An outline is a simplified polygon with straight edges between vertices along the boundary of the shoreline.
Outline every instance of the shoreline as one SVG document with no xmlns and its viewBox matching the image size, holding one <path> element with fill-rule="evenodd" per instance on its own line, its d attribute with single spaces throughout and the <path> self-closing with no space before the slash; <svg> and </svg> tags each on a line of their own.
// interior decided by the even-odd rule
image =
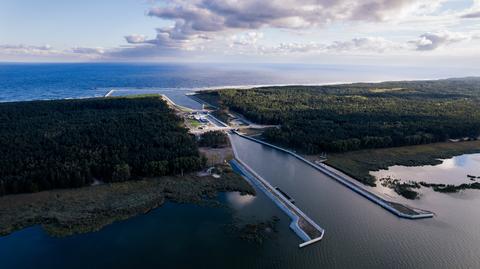
<svg viewBox="0 0 480 269">
<path fill-rule="evenodd" d="M 480 153 L 480 140 L 475 141 L 451 142 L 441 142 L 428 144 L 387 148 L 369 149 L 340 153 L 330 154 L 326 163 L 331 166 L 350 177 L 361 179 L 360 182 L 373 180 L 376 185 L 379 181 L 370 172 L 382 170 L 387 170 L 389 167 L 397 165 L 409 167 L 415 167 L 427 165 L 440 165 L 444 160 L 467 154 L 475 154 Z M 316 158 L 316 155 L 310 155 L 305 157 L 311 160 Z M 417 184 L 421 181 L 415 181 Z"/>
<path fill-rule="evenodd" d="M 61 237 L 97 231 L 117 221 L 125 220 L 161 207 L 166 202 L 201 204 L 207 203 L 221 192 L 238 192 L 246 194 L 254 194 L 254 189 L 240 176 L 232 171 L 224 173 L 221 180 L 208 176 L 199 176 L 192 174 L 182 176 L 171 176 L 99 185 L 73 189 L 59 189 L 34 193 L 11 195 L 0 197 L 0 237 L 36 225 L 41 225 L 50 236 Z"/>
<path fill-rule="evenodd" d="M 452 79 L 467 78 L 465 77 L 444 77 L 440 78 L 410 78 L 387 80 L 376 80 L 354 81 L 339 81 L 329 82 L 307 83 L 292 83 L 274 84 L 276 83 L 268 84 L 250 84 L 228 85 L 189 87 L 180 87 L 176 88 L 168 87 L 141 87 L 137 88 L 121 87 L 118 89 L 114 89 L 118 87 L 106 87 L 94 88 L 104 92 L 93 95 L 74 97 L 56 97 L 50 98 L 50 97 L 35 99 L 27 99 L 23 100 L 11 99 L 0 100 L 0 103 L 18 102 L 39 101 L 64 100 L 75 99 L 101 98 L 106 96 L 111 91 L 133 91 L 138 90 L 138 91 L 151 89 L 162 90 L 181 90 L 193 93 L 212 90 L 235 89 L 249 89 L 267 87 L 277 87 L 300 86 L 325 86 L 344 85 L 362 83 L 375 83 L 403 81 L 407 82 L 420 81 L 432 81 Z M 473 76 L 466 76 L 471 77 Z"/>
</svg>

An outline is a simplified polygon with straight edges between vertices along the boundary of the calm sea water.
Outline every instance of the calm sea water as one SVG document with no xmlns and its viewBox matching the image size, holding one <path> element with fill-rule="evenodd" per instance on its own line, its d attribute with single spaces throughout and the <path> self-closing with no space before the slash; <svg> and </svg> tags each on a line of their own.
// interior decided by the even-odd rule
<svg viewBox="0 0 480 269">
<path fill-rule="evenodd" d="M 438 215 L 433 219 L 415 221 L 399 219 L 288 155 L 235 136 L 234 143 L 242 158 L 261 175 L 296 199 L 298 205 L 321 226 L 326 229 L 326 236 L 321 242 L 300 250 L 297 248 L 300 241 L 288 227 L 290 220 L 269 200 L 260 191 L 256 197 L 242 196 L 236 193 L 223 194 L 218 198 L 224 207 L 205 207 L 169 203 L 153 212 L 113 224 L 97 232 L 61 238 L 51 238 L 37 225 L 0 238 L 0 268 L 256 268 L 480 268 L 480 217 L 478 213 L 480 198 L 474 190 L 452 195 L 429 192 L 420 200 L 407 203 L 433 211 Z M 0 69 L 0 101 L 102 96 L 111 88 L 141 88 L 186 91 L 195 88 L 230 85 L 259 84 L 294 84 L 452 76 L 456 74 L 430 73 L 424 70 L 408 71 L 401 69 L 380 72 L 375 68 L 368 67 L 286 66 L 197 66 L 114 64 L 12 65 L 1 64 Z M 267 220 L 273 216 L 280 217 L 277 236 L 261 245 L 240 240 L 237 236 L 226 231 L 225 227 L 228 223 Z"/>
<path fill-rule="evenodd" d="M 371 81 L 402 79 L 440 78 L 456 76 L 478 75 L 478 70 L 458 70 L 450 68 L 432 70 L 419 68 L 363 66 L 307 65 L 242 65 L 212 64 L 182 65 L 150 64 L 15 64 L 0 64 L 0 102 L 22 100 L 70 98 L 102 96 L 111 88 L 195 88 L 240 85 L 291 84 L 312 84 L 342 82 Z"/>
</svg>

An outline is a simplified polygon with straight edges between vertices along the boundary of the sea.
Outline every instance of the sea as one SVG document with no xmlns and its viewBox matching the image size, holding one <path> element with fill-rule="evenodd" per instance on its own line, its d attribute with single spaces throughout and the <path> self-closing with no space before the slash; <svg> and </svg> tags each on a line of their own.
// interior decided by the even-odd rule
<svg viewBox="0 0 480 269">
<path fill-rule="evenodd" d="M 434 69 L 426 68 L 394 67 L 359 65 L 346 66 L 342 65 L 282 64 L 192 64 L 188 65 L 172 64 L 118 63 L 63 63 L 47 64 L 15 63 L 0 63 L 0 102 L 53 99 L 99 97 L 114 88 L 196 89 L 235 86 L 276 85 L 288 85 L 327 84 L 349 82 L 362 82 L 413 79 L 430 79 L 463 76 L 478 75 L 478 70 L 466 69 L 444 68 L 439 67 Z"/>
</svg>

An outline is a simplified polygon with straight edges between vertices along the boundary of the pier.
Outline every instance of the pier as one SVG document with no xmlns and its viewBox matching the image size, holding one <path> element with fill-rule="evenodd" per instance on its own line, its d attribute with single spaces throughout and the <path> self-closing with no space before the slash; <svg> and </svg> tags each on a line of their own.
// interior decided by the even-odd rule
<svg viewBox="0 0 480 269">
<path fill-rule="evenodd" d="M 112 89 L 113 90 L 108 91 L 104 96 L 105 97 L 109 97 L 116 91 Z"/>
<path fill-rule="evenodd" d="M 299 244 L 299 248 L 305 247 L 321 240 L 324 236 L 325 230 L 318 225 L 297 207 L 287 198 L 275 188 L 270 183 L 264 179 L 245 163 L 239 159 L 234 144 L 232 147 L 234 153 L 235 159 L 231 161 L 231 165 L 236 171 L 240 173 L 253 185 L 264 192 L 276 205 L 290 217 L 292 221 L 289 227 L 305 242 Z"/>
</svg>

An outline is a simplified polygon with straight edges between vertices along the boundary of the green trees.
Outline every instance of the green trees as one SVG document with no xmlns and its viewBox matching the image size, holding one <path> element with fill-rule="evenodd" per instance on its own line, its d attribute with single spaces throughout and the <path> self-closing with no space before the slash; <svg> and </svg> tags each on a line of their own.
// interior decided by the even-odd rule
<svg viewBox="0 0 480 269">
<path fill-rule="evenodd" d="M 449 138 L 476 137 L 480 134 L 480 79 L 460 79 L 432 81 L 394 82 L 324 86 L 296 86 L 259 88 L 250 90 L 236 90 L 232 89 L 218 91 L 222 103 L 231 109 L 244 115 L 255 122 L 266 124 L 279 124 L 280 128 L 272 128 L 264 133 L 264 137 L 271 142 L 298 149 L 306 153 L 316 154 L 325 151 L 335 152 L 371 148 L 375 148 L 422 144 L 443 141 Z"/>
<path fill-rule="evenodd" d="M 160 98 L 151 97 L 147 98 L 122 98 L 67 100 L 6 103 L 0 104 L 0 195 L 47 190 L 49 189 L 79 187 L 91 184 L 94 178 L 108 182 L 113 181 L 122 181 L 144 176 L 159 176 L 194 171 L 200 168 L 203 161 L 199 154 L 195 139 L 181 125 L 179 119 Z M 178 158 L 190 161 L 177 162 Z"/>
<path fill-rule="evenodd" d="M 204 133 L 200 136 L 199 145 L 205 147 L 211 147 L 216 148 L 220 147 L 225 146 L 228 144 L 228 138 L 226 134 L 224 132 L 220 131 L 210 131 Z"/>
<path fill-rule="evenodd" d="M 146 176 L 151 176 L 149 177 L 156 176 L 163 176 L 168 174 L 168 161 L 151 161 L 147 163 L 146 163 L 144 172 Z"/>
<path fill-rule="evenodd" d="M 174 159 L 170 164 L 171 171 L 172 171 L 176 174 L 181 173 L 179 174 L 183 175 L 185 171 L 199 170 L 200 169 L 206 165 L 206 160 L 204 157 L 200 158 L 194 157 L 181 157 Z"/>
<path fill-rule="evenodd" d="M 120 164 L 118 164 L 114 166 L 112 174 L 112 181 L 119 182 L 127 181 L 131 176 L 131 172 L 130 167 L 128 164 L 124 163 Z"/>
</svg>

